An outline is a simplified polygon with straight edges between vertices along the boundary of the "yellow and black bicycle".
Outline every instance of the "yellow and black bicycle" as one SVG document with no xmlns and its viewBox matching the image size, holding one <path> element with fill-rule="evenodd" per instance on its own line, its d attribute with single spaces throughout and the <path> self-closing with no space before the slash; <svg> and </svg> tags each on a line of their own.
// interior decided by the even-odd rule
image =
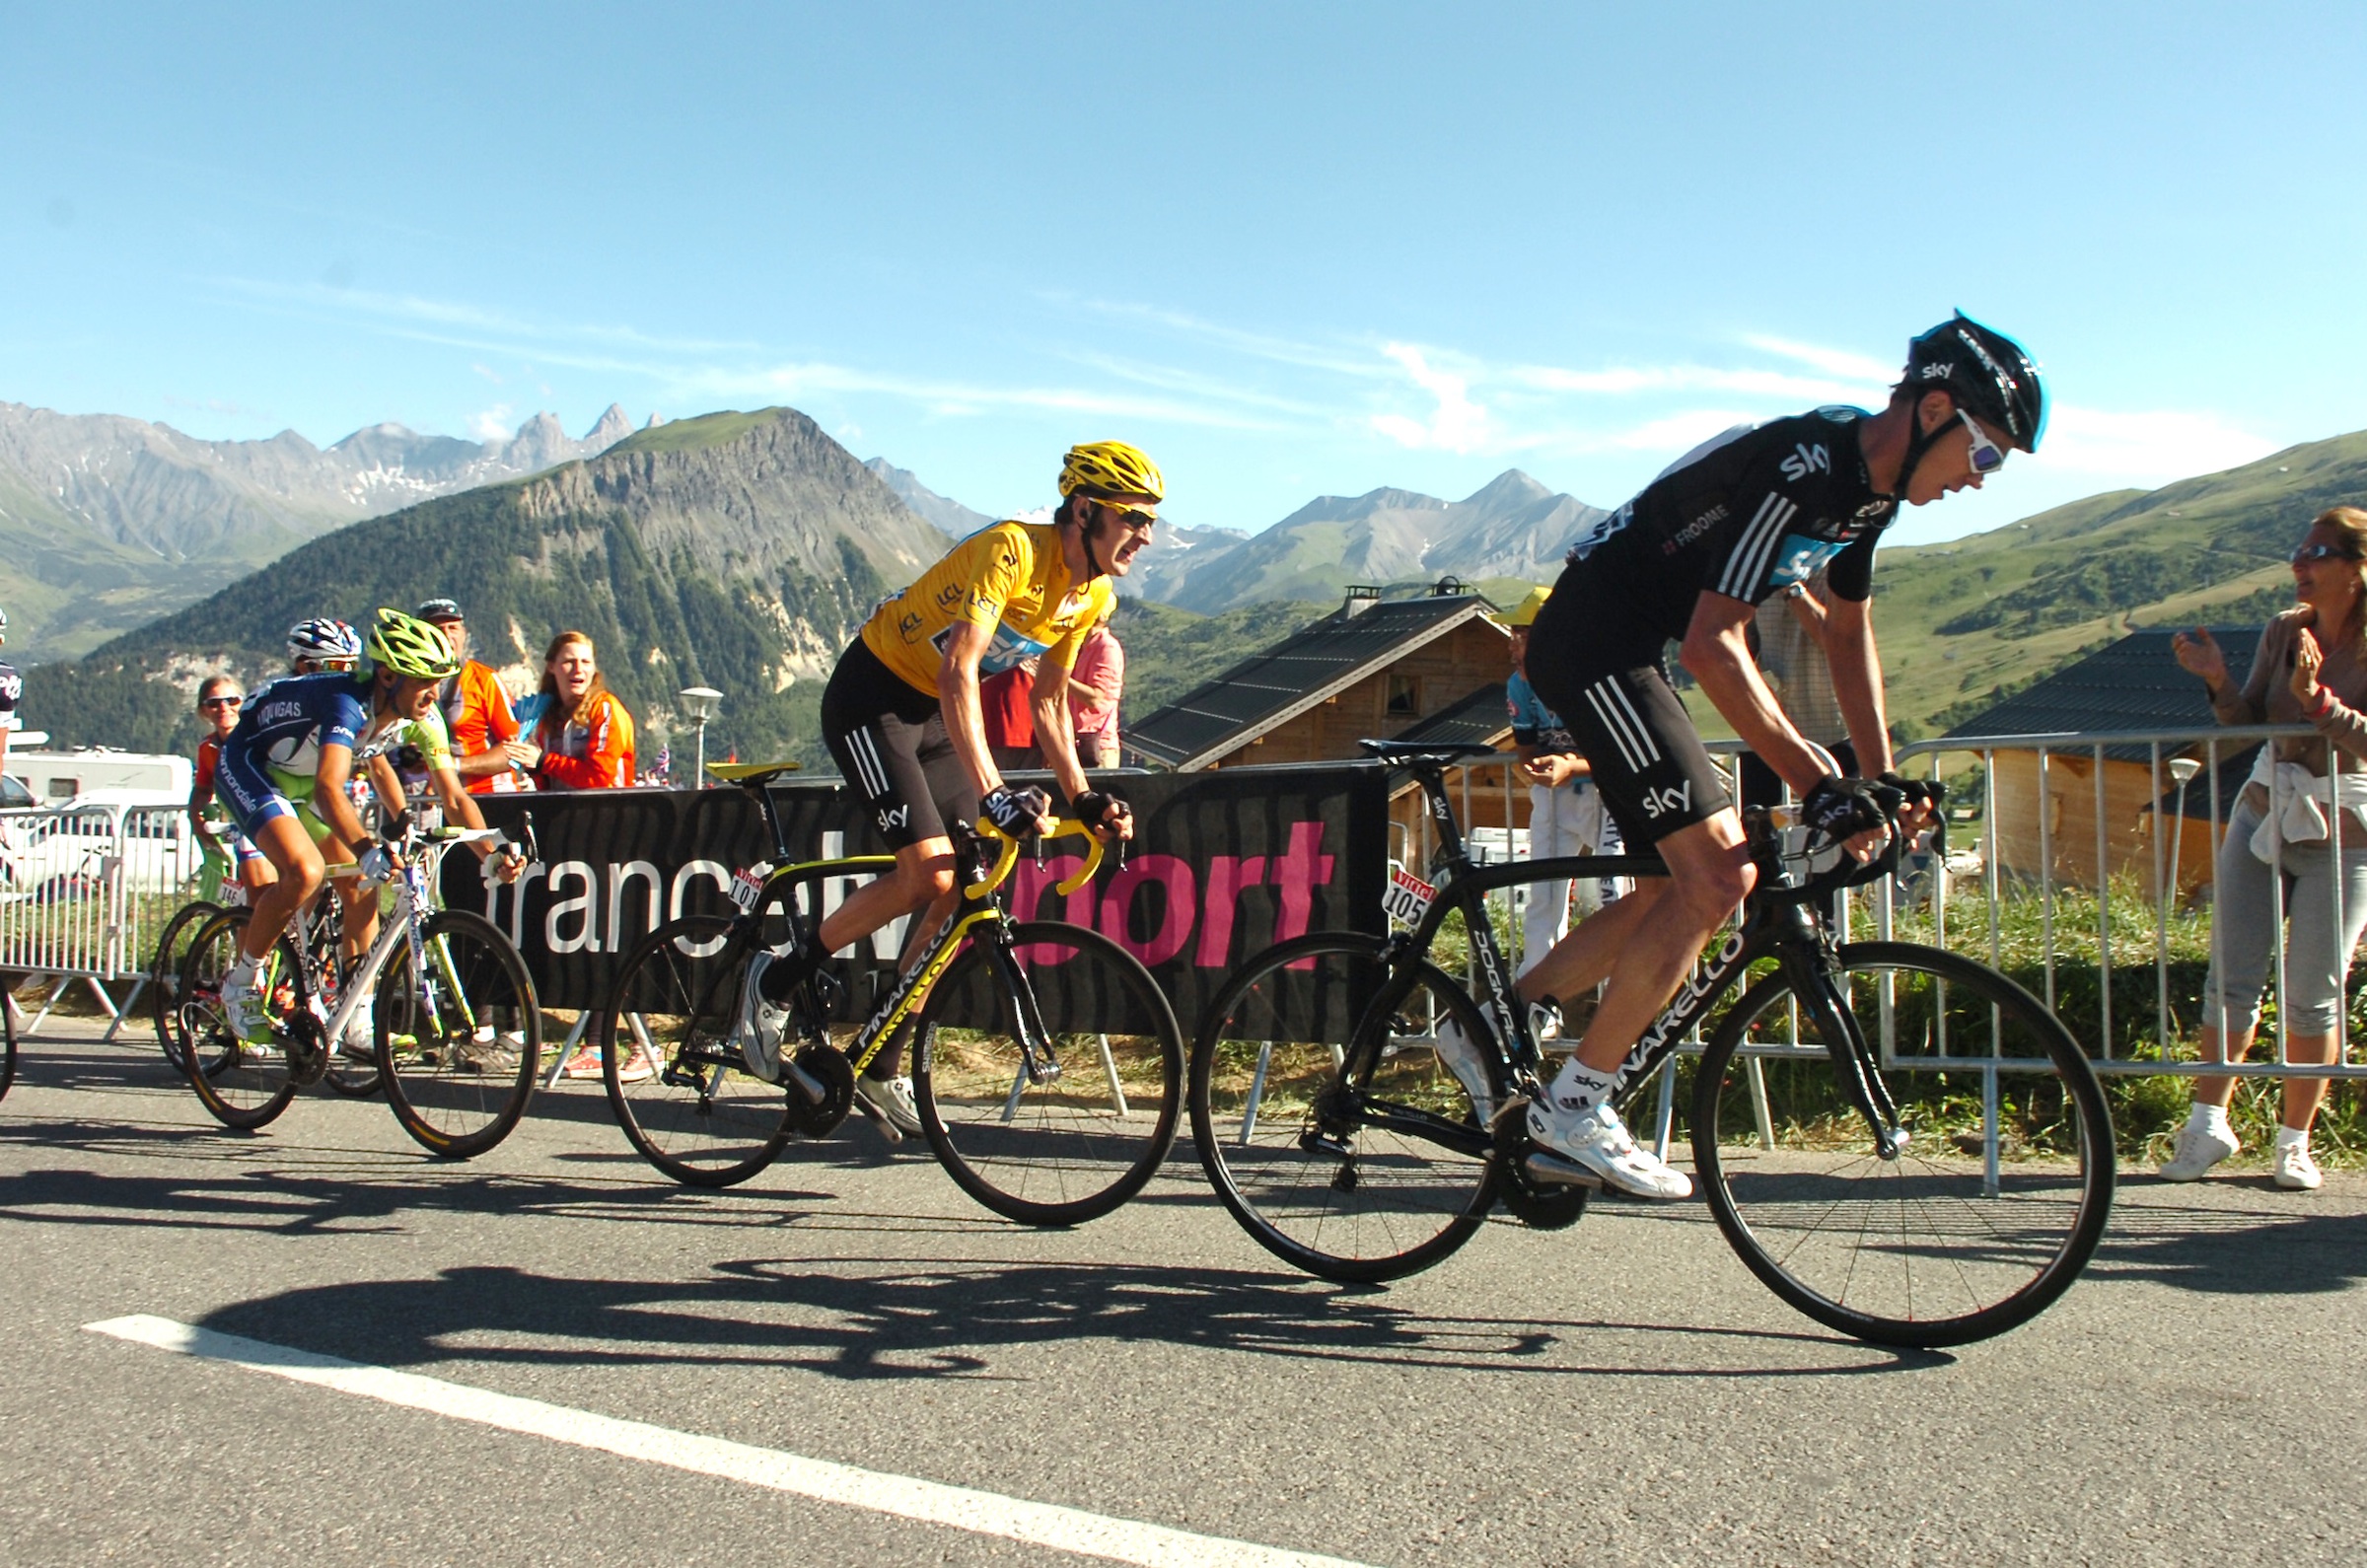
<svg viewBox="0 0 2367 1568">
<path fill-rule="evenodd" d="M 755 797 L 774 843 L 773 859 L 741 869 L 732 886 L 733 915 L 688 915 L 657 928 L 626 957 L 600 1030 L 608 1096 L 628 1139 L 654 1166 L 681 1183 L 728 1186 L 764 1171 L 793 1135 L 827 1136 L 852 1107 L 855 1077 L 909 1019 L 914 1103 L 928 1144 L 955 1181 L 989 1210 L 1028 1224 L 1074 1225 L 1111 1212 L 1145 1185 L 1174 1145 L 1182 1106 L 1183 1041 L 1169 1001 L 1141 962 L 1101 932 L 1061 921 L 1010 919 L 1002 895 L 1020 862 L 1021 845 L 984 822 L 962 844 L 962 899 L 953 917 L 853 1027 L 832 1023 L 849 982 L 844 960 L 832 960 L 793 999 L 781 1047 L 782 1084 L 750 1072 L 744 1046 L 751 960 L 813 928 L 835 890 L 893 868 L 889 855 L 794 862 L 768 783 L 787 766 L 715 767 Z M 1064 895 L 1086 886 L 1100 866 L 1104 846 L 1082 823 L 1064 820 L 1051 837 L 1083 837 L 1087 853 L 1055 891 Z"/>
</svg>

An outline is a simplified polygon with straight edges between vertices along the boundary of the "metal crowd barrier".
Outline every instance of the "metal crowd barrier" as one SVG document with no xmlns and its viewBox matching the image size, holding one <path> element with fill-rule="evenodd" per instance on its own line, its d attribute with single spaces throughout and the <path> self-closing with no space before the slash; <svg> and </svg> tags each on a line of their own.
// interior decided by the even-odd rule
<svg viewBox="0 0 2367 1568">
<path fill-rule="evenodd" d="M 2204 1060 L 2198 1030 L 2207 1023 L 2225 1039 L 2227 1020 L 2205 1016 L 2204 969 L 2223 940 L 2210 898 L 2222 836 L 2259 746 L 2284 738 L 2326 745 L 2309 726 L 2207 727 L 2168 730 L 2066 732 L 1923 741 L 1897 748 L 1899 770 L 1950 782 L 1950 853 L 1919 856 L 1899 876 L 1857 891 L 1839 907 L 1840 934 L 1918 940 L 1964 952 L 2015 976 L 2068 1022 L 2101 1074 L 2367 1079 L 2367 1063 L 2348 1060 L 2349 1012 L 2357 991 L 2347 984 L 2329 1061 L 2292 1060 L 2286 1015 L 2284 842 L 2279 838 L 2271 862 L 2276 931 L 2268 991 L 2275 1021 L 2249 1062 Z M 1509 754 L 1465 766 L 1452 788 L 1475 860 L 1526 857 L 1527 787 Z M 1424 814 L 1392 809 L 1391 861 L 1421 873 L 1435 849 Z M 2338 852 L 2367 853 L 2367 820 L 2335 806 L 2323 812 Z M 1497 925 L 1516 970 L 1526 962 L 1517 890 L 1502 892 Z M 2344 917 L 2342 877 L 2331 877 L 2331 914 L 2340 930 Z M 2334 772 L 2356 777 L 2363 765 L 2335 750 Z M 1722 762 L 1742 751 L 1739 742 L 1710 743 Z M 1660 1112 L 1664 1138 L 1673 1106 L 1665 1079 Z"/>
<path fill-rule="evenodd" d="M 0 973 L 55 980 L 27 1031 L 37 1028 L 76 980 L 84 982 L 110 1018 L 109 1040 L 122 1028 L 147 980 L 148 946 L 165 918 L 187 897 L 200 861 L 183 808 L 157 806 L 92 805 L 0 811 Z M 108 982 L 132 980 L 133 990 L 120 1007 L 108 992 Z"/>
</svg>

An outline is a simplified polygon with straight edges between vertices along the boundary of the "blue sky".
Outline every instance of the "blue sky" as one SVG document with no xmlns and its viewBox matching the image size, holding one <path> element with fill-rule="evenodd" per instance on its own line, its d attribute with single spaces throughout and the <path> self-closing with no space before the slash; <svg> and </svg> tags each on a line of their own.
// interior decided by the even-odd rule
<svg viewBox="0 0 2367 1568">
<path fill-rule="evenodd" d="M 1831 400 L 1878 401 L 1909 335 L 1959 306 L 2021 337 L 2045 365 L 2059 405 L 2044 454 L 2013 462 L 1986 493 L 1916 513 L 1900 536 L 1942 537 L 2118 484 L 2154 484 L 2367 424 L 2367 313 L 2359 308 L 2367 7 L 2320 6 L 1235 5 L 15 7 L 0 70 L 0 399 L 162 420 L 208 438 L 298 432 L 323 443 L 376 420 L 480 435 L 548 407 L 579 431 L 614 399 L 636 417 L 787 402 L 982 511 L 1040 505 L 1067 443 L 1119 435 L 1164 463 L 1179 520 L 1261 528 L 1315 495 L 1398 485 L 1458 498 L 1509 466 L 1607 506 L 1725 423 Z"/>
</svg>

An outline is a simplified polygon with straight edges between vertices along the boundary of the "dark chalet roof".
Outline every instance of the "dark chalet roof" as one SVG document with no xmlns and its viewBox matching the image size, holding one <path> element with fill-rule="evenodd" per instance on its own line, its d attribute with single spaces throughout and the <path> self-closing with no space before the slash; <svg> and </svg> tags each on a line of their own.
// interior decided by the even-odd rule
<svg viewBox="0 0 2367 1568">
<path fill-rule="evenodd" d="M 1475 594 L 1434 594 L 1412 599 L 1378 602 L 1355 615 L 1339 610 L 1239 665 L 1128 728 L 1126 742 L 1154 761 L 1184 772 L 1203 767 L 1313 707 L 1397 658 L 1444 635 L 1492 606 Z M 1504 712 L 1499 686 L 1496 712 Z"/>
<path fill-rule="evenodd" d="M 1446 709 L 1423 719 L 1393 738 L 1402 742 L 1495 744 L 1510 734 L 1512 726 L 1505 682 L 1499 681 L 1483 687 Z"/>
<path fill-rule="evenodd" d="M 2214 723 L 2201 683 L 2177 665 L 2170 646 L 2177 627 L 2140 629 L 1952 728 L 1944 739 L 2079 732 L 2199 729 Z M 2258 625 L 2209 628 L 2225 653 L 2232 680 L 2244 681 L 2261 631 Z M 2149 747 L 2107 748 L 2108 758 L 2146 762 Z"/>
</svg>

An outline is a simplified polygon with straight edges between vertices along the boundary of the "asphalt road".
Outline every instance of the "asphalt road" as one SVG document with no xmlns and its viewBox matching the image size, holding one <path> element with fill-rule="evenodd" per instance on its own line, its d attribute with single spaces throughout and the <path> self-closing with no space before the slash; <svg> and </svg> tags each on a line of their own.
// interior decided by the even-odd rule
<svg viewBox="0 0 2367 1568">
<path fill-rule="evenodd" d="M 1604 1205 L 1558 1236 L 1495 1224 L 1439 1270 L 1384 1289 L 1344 1290 L 1279 1270 L 1207 1196 L 1186 1147 L 1143 1200 L 1067 1235 L 1018 1230 L 971 1206 L 915 1144 L 894 1156 L 860 1123 L 728 1194 L 668 1186 L 624 1146 L 593 1085 L 546 1098 L 507 1145 L 470 1166 L 425 1161 L 379 1103 L 304 1098 L 262 1137 L 219 1132 L 148 1046 L 108 1046 L 71 1022 L 27 1044 L 18 1087 L 0 1106 L 0 1259 L 13 1309 L 0 1342 L 0 1563 L 947 1563 L 1086 1561 L 1044 1545 L 586 1448 L 87 1331 L 135 1314 L 659 1428 L 1194 1533 L 1384 1564 L 2358 1561 L 2367 1522 L 2352 1450 L 2367 1392 L 2359 1279 L 2367 1270 L 2367 1180 L 2342 1175 L 2314 1196 L 2276 1193 L 2258 1176 L 2180 1189 L 2130 1177 L 2090 1275 L 2036 1324 L 1952 1355 L 1898 1355 L 1836 1339 L 1776 1302 L 1732 1258 L 1702 1209 Z"/>
</svg>

